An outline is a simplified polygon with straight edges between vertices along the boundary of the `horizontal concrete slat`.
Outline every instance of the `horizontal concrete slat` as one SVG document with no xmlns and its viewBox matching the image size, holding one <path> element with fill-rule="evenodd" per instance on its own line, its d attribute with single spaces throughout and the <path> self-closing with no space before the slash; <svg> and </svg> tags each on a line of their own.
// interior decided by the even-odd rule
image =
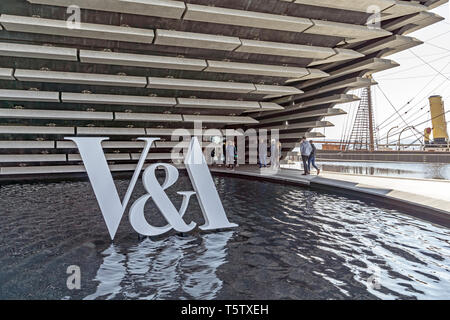
<svg viewBox="0 0 450 320">
<path fill-rule="evenodd" d="M 87 9 L 104 11 L 126 13 L 140 15 L 154 16 L 167 18 L 180 19 L 185 9 L 185 5 L 183 1 L 163 0 L 27 0 L 31 3 L 44 4 L 68 7 L 71 5 L 77 5 L 83 9 Z"/>
<path fill-rule="evenodd" d="M 39 166 L 17 167 L 4 167 L 0 168 L 0 174 L 4 175 L 27 174 L 46 174 L 69 173 L 77 173 L 86 172 L 84 165 L 54 165 L 52 166 Z M 117 171 L 134 171 L 136 168 L 136 164 L 116 164 L 112 165 L 109 165 L 109 169 L 114 172 Z M 144 164 L 143 170 L 144 169 L 150 164 Z"/>
<path fill-rule="evenodd" d="M 167 122 L 179 122 L 183 121 L 181 115 L 175 114 L 164 114 L 142 113 L 128 113 L 116 112 L 115 115 L 115 119 L 118 121 L 144 121 Z"/>
<path fill-rule="evenodd" d="M 42 102 L 60 102 L 59 96 L 59 92 L 40 91 L 28 90 L 20 90 L 0 89 L 0 100 L 13 101 L 19 101 Z"/>
<path fill-rule="evenodd" d="M 206 108 L 219 109 L 217 110 L 224 109 L 259 109 L 260 107 L 259 102 L 247 101 L 238 101 L 226 100 L 204 99 L 180 98 L 177 98 L 178 103 L 177 103 L 176 107 L 183 108 Z"/>
<path fill-rule="evenodd" d="M 105 156 L 107 161 L 122 161 L 131 160 L 131 157 L 129 153 L 106 153 Z M 82 161 L 81 156 L 78 154 L 68 154 L 68 161 Z"/>
<path fill-rule="evenodd" d="M 0 80 L 15 80 L 15 77 L 14 79 L 13 74 L 14 70 L 10 68 L 0 68 Z"/>
<path fill-rule="evenodd" d="M 106 149 L 141 149 L 145 146 L 143 141 L 102 141 L 102 147 Z M 184 148 L 189 147 L 189 142 L 167 141 L 157 141 L 152 144 L 152 148 L 172 148 L 175 146 L 180 146 Z M 56 145 L 58 149 L 76 149 L 77 147 L 73 141 L 57 141 Z M 206 144 L 203 141 L 202 144 Z"/>
<path fill-rule="evenodd" d="M 0 118 L 14 118 L 37 119 L 52 119 L 75 120 L 100 120 L 113 121 L 113 112 L 99 112 L 77 111 L 43 110 L 19 109 L 10 109 L 0 108 Z"/>
<path fill-rule="evenodd" d="M 61 134 L 68 134 L 70 135 L 75 134 L 75 128 L 71 127 L 63 127 L 41 126 L 0 126 L 0 134 L 56 134 L 54 135 Z"/>
<path fill-rule="evenodd" d="M 135 136 L 136 135 L 141 135 L 145 137 L 146 133 L 144 128 L 121 128 L 101 127 L 77 127 L 77 134 L 82 135 L 131 135 Z"/>
<path fill-rule="evenodd" d="M 173 106 L 177 103 L 175 98 L 154 97 L 144 96 L 113 95 L 107 94 L 92 94 L 74 93 L 62 92 L 62 102 L 67 103 L 78 103 L 101 104 L 124 105 L 147 106 Z"/>
<path fill-rule="evenodd" d="M 86 63 L 109 64 L 123 66 L 130 66 L 152 68 L 184 70 L 203 71 L 207 66 L 206 61 L 201 59 L 196 59 L 180 58 L 160 56 L 150 55 L 134 54 L 98 51 L 84 50 L 80 50 L 80 61 Z"/>
<path fill-rule="evenodd" d="M 178 31 L 157 29 L 154 44 L 159 45 L 175 46 L 206 49 L 226 51 L 232 51 L 241 45 L 241 41 L 236 37 L 232 37 L 216 35 L 197 33 Z"/>
<path fill-rule="evenodd" d="M 72 173 L 85 172 L 85 169 L 83 165 L 66 165 L 62 166 L 40 166 L 18 167 L 2 167 L 0 170 L 0 174 L 4 175 L 25 174 L 45 174 L 68 173 Z"/>
<path fill-rule="evenodd" d="M 268 119 L 260 120 L 260 124 L 265 124 L 278 122 L 285 121 L 289 121 L 293 120 L 306 118 L 310 117 L 331 116 L 342 115 L 347 113 L 341 109 L 329 108 L 325 108 L 323 109 L 315 110 L 313 111 L 303 112 L 287 115 L 276 117 L 272 117 Z"/>
<path fill-rule="evenodd" d="M 53 141 L 33 141 L 31 140 L 27 141 L 23 141 L 14 140 L 10 141 L 0 141 L 0 149 L 45 149 L 54 148 L 55 146 L 55 142 Z"/>
<path fill-rule="evenodd" d="M 115 86 L 138 87 L 144 87 L 147 85 L 147 81 L 146 77 L 123 76 L 119 75 L 96 74 L 88 73 L 62 72 L 34 70 L 16 69 L 13 75 L 20 81 L 42 82 L 59 83 L 80 84 L 91 85 L 102 85 Z"/>
<path fill-rule="evenodd" d="M 136 141 L 103 141 L 102 143 L 102 147 L 108 149 L 133 148 L 143 148 L 144 146 L 144 142 Z M 77 149 L 76 144 L 72 141 L 56 141 L 56 148 L 61 149 Z M 103 134 L 105 133 L 104 131 Z"/>
<path fill-rule="evenodd" d="M 66 155 L 64 154 L 7 154 L 9 155 L 0 154 L 0 162 L 4 163 L 23 162 L 65 162 L 66 160 Z"/>
<path fill-rule="evenodd" d="M 292 130 L 293 129 L 310 129 L 328 127 L 334 126 L 331 122 L 327 121 L 313 121 L 311 122 L 303 122 L 291 124 L 265 127 L 267 129 Z"/>
<path fill-rule="evenodd" d="M 208 91 L 219 92 L 242 93 L 247 93 L 251 92 L 255 90 L 255 86 L 250 83 L 240 83 L 225 81 L 214 81 L 200 80 L 182 79 L 168 78 L 148 77 L 149 82 L 147 88 L 162 89 L 184 90 L 197 91 Z"/>
<path fill-rule="evenodd" d="M 183 160 L 184 158 L 184 156 L 183 155 L 179 155 L 175 153 L 174 154 L 170 153 L 149 153 L 146 159 L 149 160 Z M 132 160 L 139 160 L 141 156 L 141 154 L 137 153 L 132 153 L 131 156 Z"/>
<path fill-rule="evenodd" d="M 195 134 L 194 129 L 178 128 L 146 128 L 147 135 L 154 136 L 194 136 Z M 206 130 L 202 130 L 202 135 L 205 136 L 227 135 L 234 136 L 241 136 L 242 134 L 236 130 L 230 129 L 226 130 L 212 129 L 208 129 Z"/>
<path fill-rule="evenodd" d="M 177 147 L 184 148 L 188 148 L 190 144 L 190 142 L 188 141 L 156 141 L 155 143 L 157 148 L 173 148 Z M 209 144 L 208 142 L 200 142 L 201 146 L 203 147 Z"/>
<path fill-rule="evenodd" d="M 197 115 L 183 115 L 183 117 L 184 121 L 189 122 L 194 122 L 215 123 L 238 124 L 251 124 L 258 123 L 258 121 L 250 117 L 232 116 L 219 116 Z"/>
<path fill-rule="evenodd" d="M 143 29 L 117 26 L 86 23 L 81 22 L 78 27 L 75 27 L 65 20 L 59 20 L 38 18 L 34 17 L 20 16 L 1 14 L 0 18 L 0 22 L 6 30 L 10 31 L 56 35 L 74 37 L 98 39 L 143 43 L 152 43 L 154 36 L 153 30 L 149 29 Z"/>
<path fill-rule="evenodd" d="M 63 48 L 47 46 L 39 45 L 28 45 L 24 44 L 10 43 L 0 42 L 0 56 L 22 57 L 26 58 L 49 59 L 71 61 L 78 61 L 77 53 L 77 49 L 67 48 Z"/>
<path fill-rule="evenodd" d="M 268 55 L 286 56 L 300 58 L 325 59 L 335 55 L 335 51 L 331 48 L 312 46 L 302 45 L 286 43 L 272 42 L 253 40 L 241 39 L 242 44 L 239 48 L 234 51 L 238 52 L 253 53 Z"/>
</svg>

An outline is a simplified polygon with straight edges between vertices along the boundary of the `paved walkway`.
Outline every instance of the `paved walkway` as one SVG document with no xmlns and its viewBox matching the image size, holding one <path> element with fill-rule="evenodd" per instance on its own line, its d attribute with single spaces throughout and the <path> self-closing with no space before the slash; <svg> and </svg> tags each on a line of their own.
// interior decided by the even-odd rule
<svg viewBox="0 0 450 320">
<path fill-rule="evenodd" d="M 383 199 L 387 203 L 394 202 L 419 212 L 419 216 L 424 219 L 446 225 L 450 227 L 450 181 L 389 177 L 343 174 L 327 172 L 321 172 L 320 176 L 315 175 L 303 176 L 302 171 L 293 169 L 282 169 L 278 171 L 274 171 L 267 168 L 260 169 L 256 166 L 241 166 L 233 170 L 222 168 L 211 168 L 212 172 L 258 178 L 278 182 L 286 182 L 306 186 L 351 192 Z"/>
</svg>

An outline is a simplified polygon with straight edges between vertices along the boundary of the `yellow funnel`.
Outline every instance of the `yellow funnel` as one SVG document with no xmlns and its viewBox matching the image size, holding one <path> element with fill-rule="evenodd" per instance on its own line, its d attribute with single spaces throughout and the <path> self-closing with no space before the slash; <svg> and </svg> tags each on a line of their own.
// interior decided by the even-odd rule
<svg viewBox="0 0 450 320">
<path fill-rule="evenodd" d="M 433 137 L 434 143 L 447 143 L 448 140 L 447 125 L 445 114 L 445 110 L 443 101 L 441 96 L 431 96 L 429 99 L 433 130 Z"/>
</svg>

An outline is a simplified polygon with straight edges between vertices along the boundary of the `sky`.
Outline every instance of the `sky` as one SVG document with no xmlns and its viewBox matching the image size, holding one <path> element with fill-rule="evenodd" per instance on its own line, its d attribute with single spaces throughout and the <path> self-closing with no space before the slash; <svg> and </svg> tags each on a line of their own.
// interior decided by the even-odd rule
<svg viewBox="0 0 450 320">
<path fill-rule="evenodd" d="M 384 58 L 394 60 L 401 66 L 374 74 L 374 79 L 378 82 L 378 86 L 372 86 L 374 108 L 375 108 L 375 121 L 379 129 L 377 132 L 379 143 L 386 143 L 387 131 L 396 126 L 400 127 L 391 131 L 392 136 L 390 143 L 399 137 L 394 135 L 408 125 L 415 125 L 421 133 L 426 128 L 431 126 L 428 101 L 428 97 L 432 95 L 441 95 L 444 99 L 446 111 L 450 109 L 450 7 L 448 3 L 433 10 L 433 12 L 445 18 L 445 20 L 408 35 L 424 42 L 424 44 L 413 48 Z M 351 129 L 359 102 L 335 106 L 346 111 L 347 115 L 332 117 L 328 117 L 324 119 L 333 123 L 335 127 L 314 130 L 325 133 L 327 140 L 340 140 L 345 130 L 349 133 Z M 407 130 L 402 135 L 402 141 L 410 143 L 416 140 L 413 130 Z M 398 110 L 405 122 L 399 119 L 393 106 Z M 355 90 L 349 93 L 360 95 L 360 90 Z M 446 121 L 450 121 L 450 113 L 448 113 Z"/>
</svg>

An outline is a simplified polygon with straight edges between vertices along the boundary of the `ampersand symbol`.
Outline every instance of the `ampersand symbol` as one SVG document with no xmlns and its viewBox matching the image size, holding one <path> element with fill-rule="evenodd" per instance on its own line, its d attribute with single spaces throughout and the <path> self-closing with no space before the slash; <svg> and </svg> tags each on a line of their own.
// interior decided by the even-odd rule
<svg viewBox="0 0 450 320">
<path fill-rule="evenodd" d="M 169 188 L 177 181 L 179 176 L 178 169 L 169 164 L 160 163 L 151 165 L 144 171 L 142 178 L 143 183 L 146 190 L 147 194 L 139 198 L 130 208 L 130 222 L 134 229 L 139 233 L 146 236 L 157 236 L 165 233 L 173 229 L 179 232 L 188 232 L 195 228 L 196 223 L 192 222 L 188 225 L 182 218 L 185 213 L 191 196 L 195 194 L 193 191 L 177 192 L 178 194 L 183 195 L 183 201 L 179 212 L 175 207 L 165 192 L 165 189 Z M 168 223 L 168 225 L 161 227 L 156 227 L 149 224 L 146 220 L 144 214 L 144 207 L 146 203 L 151 197 L 154 202 Z M 155 172 L 158 167 L 162 167 L 166 174 L 164 183 L 160 185 L 156 177 Z"/>
</svg>

